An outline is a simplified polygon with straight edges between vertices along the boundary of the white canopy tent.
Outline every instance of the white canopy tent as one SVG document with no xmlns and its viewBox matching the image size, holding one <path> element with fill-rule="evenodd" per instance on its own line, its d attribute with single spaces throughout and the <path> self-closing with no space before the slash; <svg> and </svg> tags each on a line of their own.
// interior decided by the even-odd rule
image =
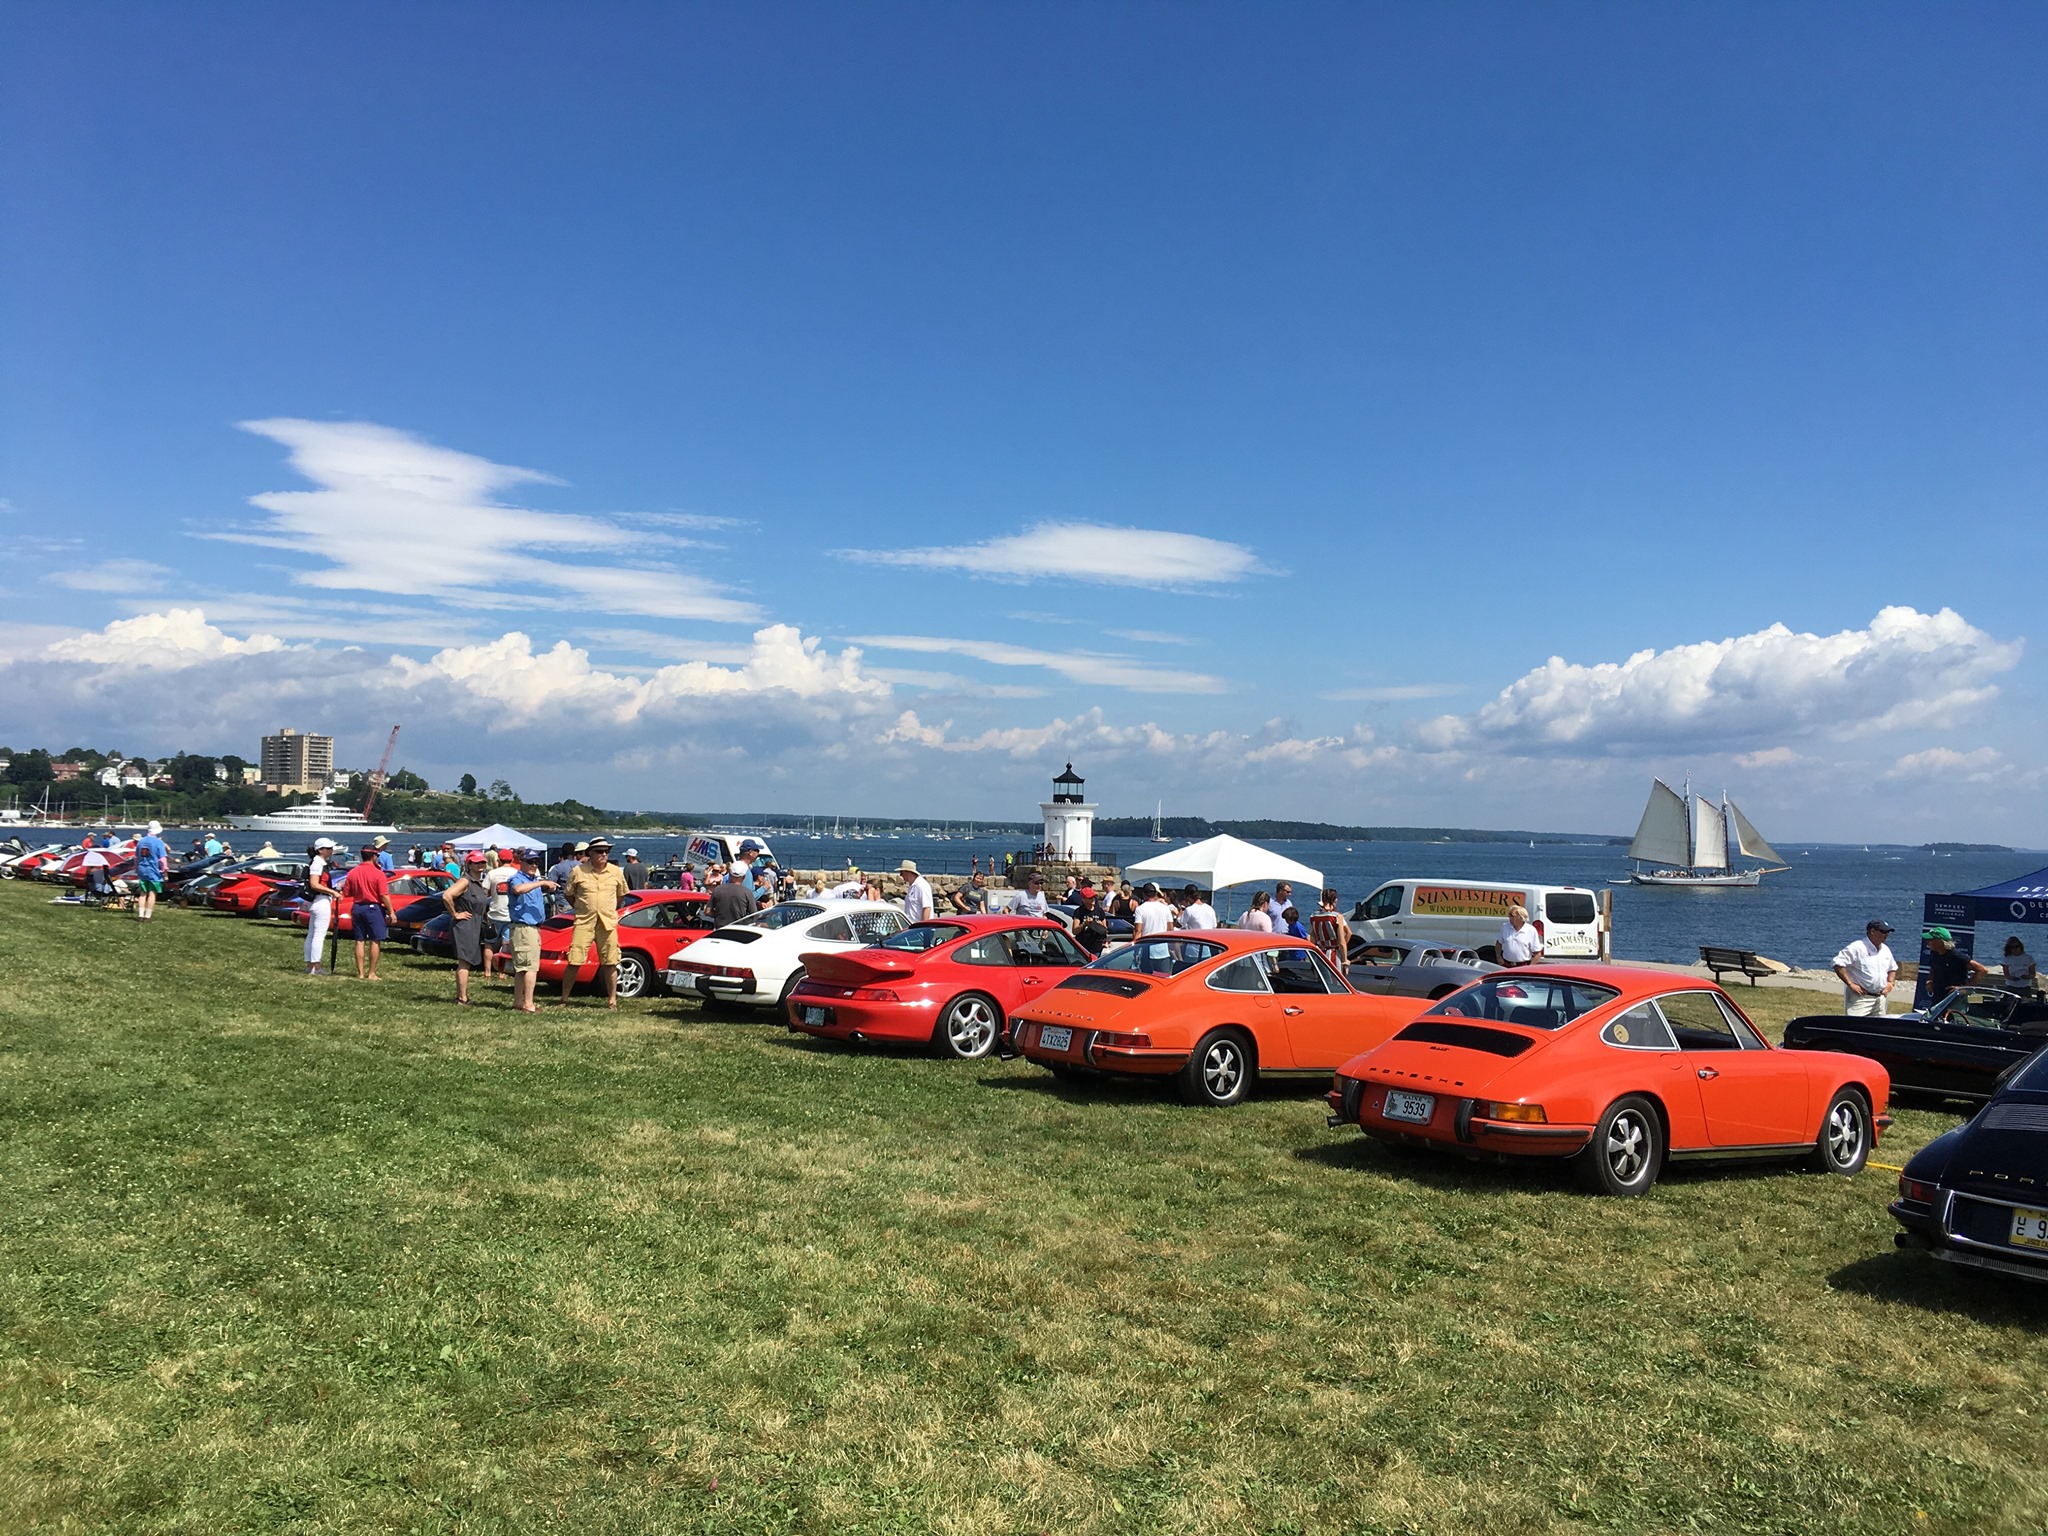
<svg viewBox="0 0 2048 1536">
<path fill-rule="evenodd" d="M 529 849 L 542 852 L 548 851 L 546 844 L 504 824 L 494 824 L 453 840 L 453 847 L 460 851 L 510 848 L 524 851 Z"/>
<path fill-rule="evenodd" d="M 1324 882 L 1320 871 L 1231 835 L 1219 835 L 1126 867 L 1123 874 L 1134 882 L 1155 881 L 1163 885 L 1192 883 L 1217 892 L 1229 887 L 1285 880 L 1319 894 Z"/>
</svg>

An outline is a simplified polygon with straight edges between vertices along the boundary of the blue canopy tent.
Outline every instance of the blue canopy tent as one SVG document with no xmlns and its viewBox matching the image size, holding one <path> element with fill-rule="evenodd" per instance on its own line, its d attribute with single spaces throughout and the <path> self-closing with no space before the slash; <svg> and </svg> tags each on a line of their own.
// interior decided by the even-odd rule
<svg viewBox="0 0 2048 1536">
<path fill-rule="evenodd" d="M 1952 933 L 1959 954 L 1974 957 L 1975 930 L 1978 922 L 2048 925 L 2048 868 L 2033 873 L 1967 892 L 1947 894 L 1926 894 L 1923 899 L 1923 927 L 1944 926 Z M 1927 1006 L 1929 949 L 1923 936 L 1914 1005 L 1917 1009 Z"/>
</svg>

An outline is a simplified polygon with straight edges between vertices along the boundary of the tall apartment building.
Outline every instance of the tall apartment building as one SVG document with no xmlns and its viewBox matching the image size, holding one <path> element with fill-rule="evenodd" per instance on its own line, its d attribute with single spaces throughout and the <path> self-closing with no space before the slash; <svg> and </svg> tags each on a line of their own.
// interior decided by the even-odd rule
<svg viewBox="0 0 2048 1536">
<path fill-rule="evenodd" d="M 279 733 L 263 736 L 260 758 L 261 783 L 266 787 L 279 792 L 314 792 L 326 786 L 333 776 L 333 737 L 325 735 L 300 733 L 284 727 Z"/>
</svg>

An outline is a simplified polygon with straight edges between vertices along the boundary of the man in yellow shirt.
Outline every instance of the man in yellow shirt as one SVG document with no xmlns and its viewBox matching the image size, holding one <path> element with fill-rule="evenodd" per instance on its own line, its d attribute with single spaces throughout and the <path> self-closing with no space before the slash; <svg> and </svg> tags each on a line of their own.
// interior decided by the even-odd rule
<svg viewBox="0 0 2048 1536">
<path fill-rule="evenodd" d="M 561 1001 L 566 1005 L 572 985 L 595 936 L 599 975 L 605 983 L 609 1008 L 616 1009 L 617 966 L 621 955 L 617 937 L 619 900 L 629 891 L 624 873 L 610 863 L 610 843 L 601 837 L 589 841 L 585 857 L 564 882 L 563 891 L 573 914 L 572 936 L 561 984 Z"/>
</svg>

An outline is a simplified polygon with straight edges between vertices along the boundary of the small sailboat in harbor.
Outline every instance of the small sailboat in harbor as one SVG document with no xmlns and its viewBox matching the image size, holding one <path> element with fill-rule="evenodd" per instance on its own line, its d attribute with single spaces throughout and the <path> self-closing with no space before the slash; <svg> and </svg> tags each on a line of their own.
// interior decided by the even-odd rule
<svg viewBox="0 0 2048 1536">
<path fill-rule="evenodd" d="M 1162 821 L 1163 801 L 1156 802 L 1150 841 L 1155 844 L 1169 844 L 1172 840 L 1162 835 Z"/>
<path fill-rule="evenodd" d="M 1627 855 L 1638 865 L 1629 878 L 1633 884 L 1672 887 L 1755 887 L 1763 874 L 1790 868 L 1724 792 L 1718 804 L 1692 793 L 1688 779 L 1683 795 L 1659 780 L 1654 780 L 1648 803 Z M 1760 866 L 1740 867 L 1739 859 L 1763 860 Z"/>
</svg>

